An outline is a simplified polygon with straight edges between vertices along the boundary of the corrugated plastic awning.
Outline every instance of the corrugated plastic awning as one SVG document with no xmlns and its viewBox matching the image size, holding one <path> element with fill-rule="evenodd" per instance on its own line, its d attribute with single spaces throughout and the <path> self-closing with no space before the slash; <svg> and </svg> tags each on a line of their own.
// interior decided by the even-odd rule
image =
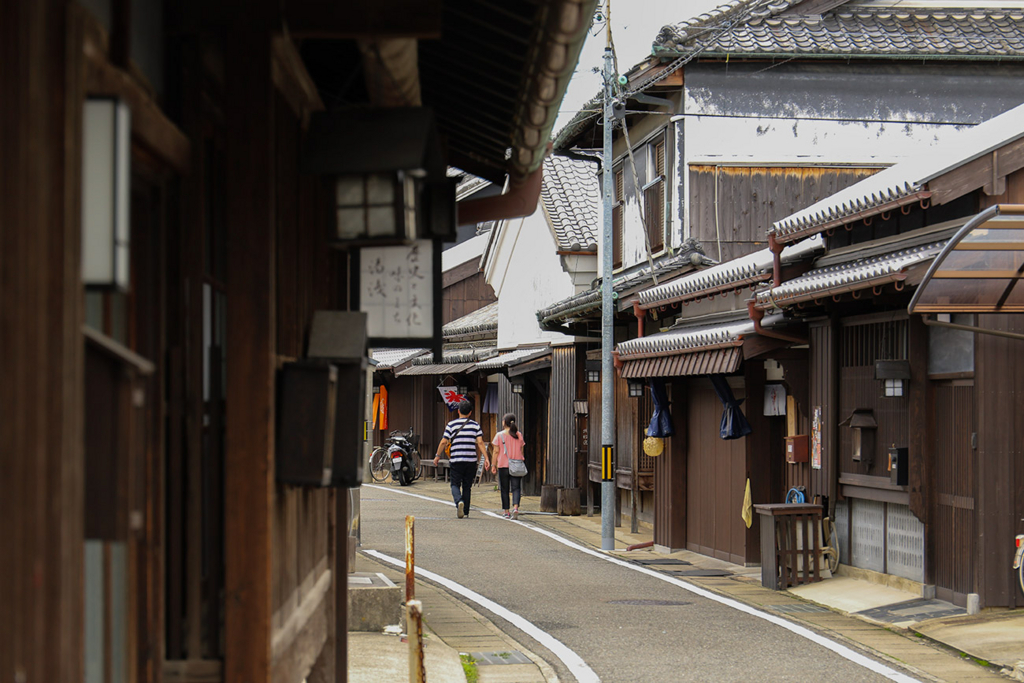
<svg viewBox="0 0 1024 683">
<path fill-rule="evenodd" d="M 960 229 L 941 250 L 931 264 L 908 307 L 909 313 L 1024 313 L 1024 288 L 1018 285 L 1024 274 L 1024 205 L 996 205 L 978 214 Z"/>
<path fill-rule="evenodd" d="M 677 355 L 638 359 L 624 362 L 621 373 L 623 378 L 641 378 L 727 374 L 737 372 L 743 359 L 742 347 L 736 347 L 699 351 Z"/>
<path fill-rule="evenodd" d="M 476 368 L 477 363 L 454 363 L 450 364 L 438 364 L 412 365 L 396 373 L 399 376 L 435 375 L 460 374 L 470 372 Z"/>
</svg>

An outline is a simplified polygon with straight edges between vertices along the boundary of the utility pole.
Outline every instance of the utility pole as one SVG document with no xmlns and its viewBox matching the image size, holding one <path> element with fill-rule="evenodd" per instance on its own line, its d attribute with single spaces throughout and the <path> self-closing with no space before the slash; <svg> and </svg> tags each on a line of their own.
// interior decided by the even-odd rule
<svg viewBox="0 0 1024 683">
<path fill-rule="evenodd" d="M 614 534 L 615 488 L 613 462 L 615 433 L 614 398 L 614 372 L 612 354 L 614 345 L 613 256 L 613 205 L 615 201 L 613 175 L 612 130 L 613 114 L 612 105 L 614 72 L 609 0 L 605 16 L 607 24 L 607 40 L 604 56 L 604 99 L 603 104 L 604 120 L 603 157 L 602 161 L 603 177 L 602 270 L 602 419 L 601 425 L 602 463 L 601 508 L 602 550 L 614 550 Z"/>
</svg>

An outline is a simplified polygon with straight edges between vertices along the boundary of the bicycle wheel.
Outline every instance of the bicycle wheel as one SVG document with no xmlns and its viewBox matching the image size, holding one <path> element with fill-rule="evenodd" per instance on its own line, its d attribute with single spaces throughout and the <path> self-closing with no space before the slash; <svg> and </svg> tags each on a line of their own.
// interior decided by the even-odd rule
<svg viewBox="0 0 1024 683">
<path fill-rule="evenodd" d="M 383 483 L 389 479 L 391 474 L 390 469 L 390 461 L 387 450 L 382 447 L 378 447 L 373 450 L 369 461 L 371 478 L 375 483 Z"/>
<path fill-rule="evenodd" d="M 834 574 L 837 570 L 840 563 L 840 554 L 838 542 L 838 537 L 836 532 L 834 523 L 830 519 L 826 518 L 825 523 L 825 530 L 828 536 L 826 552 L 829 570 Z"/>
<path fill-rule="evenodd" d="M 414 450 L 411 454 L 413 465 L 413 481 L 420 479 L 423 476 L 424 472 L 422 461 L 418 452 Z"/>
</svg>

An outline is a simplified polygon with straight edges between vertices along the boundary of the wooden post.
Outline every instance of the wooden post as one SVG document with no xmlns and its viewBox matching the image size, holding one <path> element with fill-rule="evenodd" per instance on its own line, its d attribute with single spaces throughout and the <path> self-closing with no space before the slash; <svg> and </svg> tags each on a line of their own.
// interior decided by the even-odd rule
<svg viewBox="0 0 1024 683">
<path fill-rule="evenodd" d="M 7 368 L 0 386 L 0 489 L 0 513 L 4 559 L 0 595 L 4 618 L 0 624 L 0 673 L 5 679 L 33 681 L 79 681 L 83 679 L 84 460 L 83 456 L 84 346 L 81 330 L 84 298 L 80 278 L 81 191 L 82 28 L 75 4 L 51 0 L 31 3 L 0 3 L 0 90 L 5 104 L 0 109 L 0 272 L 0 352 Z"/>
<path fill-rule="evenodd" d="M 405 519 L 405 559 L 406 563 L 405 572 L 405 600 L 407 603 L 415 599 L 415 570 L 414 529 L 414 517 L 408 514 Z"/>
<path fill-rule="evenodd" d="M 269 26 L 265 2 L 252 6 L 232 2 L 232 14 L 239 23 L 227 30 L 225 82 L 227 267 L 227 397 L 225 473 L 225 683 L 268 683 L 271 671 L 272 556 L 271 521 L 274 493 L 274 374 L 275 360 L 274 199 L 274 107 Z"/>
<path fill-rule="evenodd" d="M 409 683 L 426 683 L 426 675 L 423 658 L 422 627 L 422 603 L 416 600 L 412 600 L 406 603 L 407 621 L 407 635 L 409 646 Z"/>
<path fill-rule="evenodd" d="M 347 489 L 334 489 L 335 504 L 335 565 L 334 588 L 335 610 L 334 639 L 334 662 L 336 683 L 347 683 L 348 585 L 348 543 L 349 525 L 348 506 L 349 497 Z"/>
</svg>

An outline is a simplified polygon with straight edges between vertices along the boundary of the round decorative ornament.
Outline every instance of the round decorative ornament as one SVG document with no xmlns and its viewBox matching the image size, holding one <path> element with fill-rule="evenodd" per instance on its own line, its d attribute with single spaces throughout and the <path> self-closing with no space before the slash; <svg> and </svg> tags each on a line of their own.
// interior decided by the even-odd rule
<svg viewBox="0 0 1024 683">
<path fill-rule="evenodd" d="M 655 457 L 660 456 L 664 450 L 664 439 L 659 437 L 653 437 L 647 436 L 643 442 L 643 450 L 648 456 Z"/>
</svg>

